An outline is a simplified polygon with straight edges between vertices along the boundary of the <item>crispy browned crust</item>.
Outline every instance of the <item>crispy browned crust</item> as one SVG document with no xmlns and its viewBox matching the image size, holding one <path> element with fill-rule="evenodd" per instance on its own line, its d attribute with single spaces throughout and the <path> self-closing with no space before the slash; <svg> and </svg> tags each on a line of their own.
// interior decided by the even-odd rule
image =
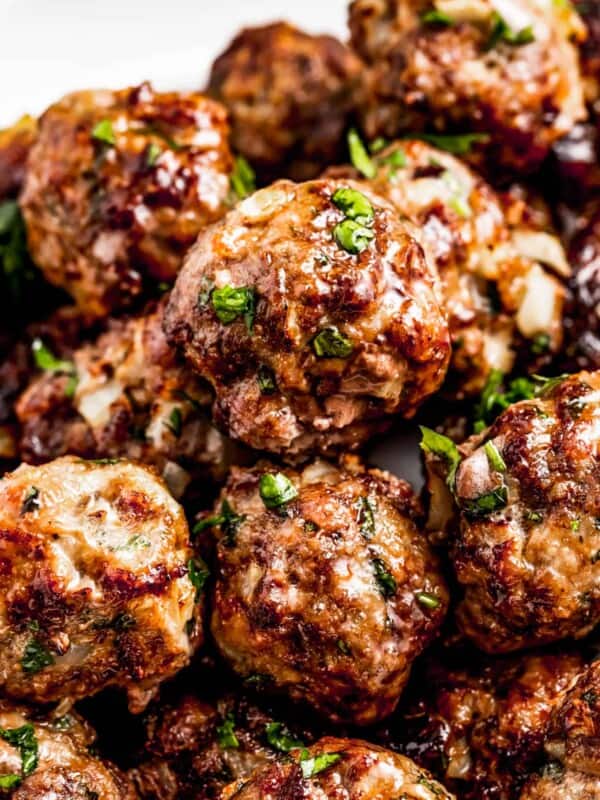
<svg viewBox="0 0 600 800">
<path fill-rule="evenodd" d="M 254 447 L 297 460 L 313 452 L 358 447 L 396 412 L 411 416 L 422 401 L 442 384 L 449 357 L 448 326 L 434 294 L 435 274 L 409 228 L 399 221 L 393 208 L 363 185 L 327 179 L 297 185 L 283 180 L 243 201 L 221 221 L 203 233 L 186 260 L 164 314 L 167 337 L 179 346 L 191 365 L 215 387 L 214 417 L 226 433 Z M 345 217 L 331 199 L 337 189 L 346 186 L 355 188 L 368 196 L 375 210 L 372 243 L 359 255 L 350 254 L 335 241 L 332 231 Z M 242 317 L 228 324 L 219 321 L 212 304 L 210 290 L 228 285 L 255 291 L 256 311 L 251 332 Z M 319 358 L 314 349 L 313 338 L 332 325 L 353 342 L 352 353 L 344 358 Z M 257 375 L 265 367 L 271 370 L 276 386 L 269 395 L 261 392 Z"/>
<path fill-rule="evenodd" d="M 115 92 L 104 91 L 72 93 L 48 109 L 41 118 L 38 138 L 30 153 L 25 184 L 19 201 L 26 220 L 30 252 L 49 282 L 66 289 L 85 313 L 94 318 L 131 304 L 146 287 L 174 279 L 186 251 L 203 227 L 218 218 L 226 211 L 232 160 L 228 144 L 228 127 L 224 108 L 199 94 L 155 93 L 148 83 L 138 87 Z M 110 122 L 115 139 L 114 146 L 93 137 L 96 124 Z"/>
<path fill-rule="evenodd" d="M 282 21 L 257 28 L 247 28 L 240 32 L 213 65 L 207 91 L 226 106 L 230 114 L 233 148 L 248 158 L 265 181 L 284 176 L 297 180 L 305 180 L 315 177 L 325 164 L 335 163 L 343 153 L 345 131 L 353 111 L 358 104 L 362 66 L 358 57 L 346 46 L 331 36 L 312 36 Z"/>
<path fill-rule="evenodd" d="M 15 125 L 0 132 L 0 201 L 16 196 L 20 190 L 24 180 L 25 166 L 28 154 L 35 140 L 37 132 L 37 121 L 29 116 L 24 116 Z"/>
</svg>

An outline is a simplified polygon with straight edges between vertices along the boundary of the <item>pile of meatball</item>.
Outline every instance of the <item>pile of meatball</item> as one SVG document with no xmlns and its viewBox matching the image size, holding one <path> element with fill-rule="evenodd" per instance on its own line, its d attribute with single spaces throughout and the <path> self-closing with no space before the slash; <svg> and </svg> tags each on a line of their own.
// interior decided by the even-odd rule
<svg viewBox="0 0 600 800">
<path fill-rule="evenodd" d="M 132 89 L 76 91 L 0 135 L 0 795 L 27 800 L 600 800 L 600 3 L 585 0 L 352 0 L 347 44 L 279 22 L 241 31 L 214 63 L 204 90 L 159 93 L 148 82 Z M 420 459 L 423 487 L 370 464 L 369 455 L 378 442 L 394 450 L 397 464 Z"/>
</svg>

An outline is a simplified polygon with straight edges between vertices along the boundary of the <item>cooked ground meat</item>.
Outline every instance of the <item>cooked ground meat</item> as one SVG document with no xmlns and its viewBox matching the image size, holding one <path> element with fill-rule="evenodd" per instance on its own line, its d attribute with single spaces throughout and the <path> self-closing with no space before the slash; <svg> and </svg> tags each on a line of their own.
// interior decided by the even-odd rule
<svg viewBox="0 0 600 800">
<path fill-rule="evenodd" d="M 201 634 L 198 606 L 195 601 L 205 574 L 203 565 L 193 561 L 187 524 L 182 510 L 150 468 L 123 461 L 89 462 L 67 456 L 40 467 L 23 465 L 0 482 L 0 597 L 0 687 L 7 696 L 38 702 L 72 701 L 113 685 L 127 690 L 131 711 L 142 710 L 161 682 L 186 665 Z"/>
<path fill-rule="evenodd" d="M 230 113 L 233 148 L 247 158 L 265 182 L 281 176 L 303 181 L 315 177 L 324 166 L 339 159 L 344 149 L 344 134 L 353 111 L 358 102 L 363 67 L 359 58 L 347 47 L 333 37 L 310 35 L 284 22 L 242 30 L 213 64 L 207 92 L 224 104 Z"/>
<path fill-rule="evenodd" d="M 155 93 L 147 83 L 135 88 L 118 91 L 89 91 L 70 94 L 48 109 L 41 118 L 38 138 L 30 153 L 20 204 L 24 214 L 30 251 L 48 281 L 69 291 L 82 311 L 94 318 L 129 305 L 146 289 L 174 280 L 184 255 L 201 229 L 226 211 L 232 165 L 225 109 L 199 94 Z"/>
<path fill-rule="evenodd" d="M 433 291 L 437 279 L 410 227 L 399 220 L 393 207 L 358 183 L 328 179 L 298 184 L 282 181 L 245 199 L 222 221 L 200 235 L 177 281 L 164 315 L 167 338 L 179 346 L 191 365 L 214 386 L 214 418 L 226 433 L 254 447 L 298 460 L 314 452 L 357 447 L 398 412 L 408 416 L 442 383 L 449 358 L 448 324 Z"/>
</svg>

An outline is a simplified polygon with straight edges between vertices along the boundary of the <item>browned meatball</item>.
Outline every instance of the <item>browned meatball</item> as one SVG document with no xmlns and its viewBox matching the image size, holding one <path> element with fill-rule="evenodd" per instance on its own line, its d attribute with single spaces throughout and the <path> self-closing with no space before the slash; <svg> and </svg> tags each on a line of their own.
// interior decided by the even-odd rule
<svg viewBox="0 0 600 800">
<path fill-rule="evenodd" d="M 24 116 L 16 124 L 9 128 L 0 131 L 0 201 L 6 198 L 15 197 L 20 190 L 24 179 L 25 165 L 29 151 L 35 139 L 37 131 L 37 121 L 29 116 Z"/>
<path fill-rule="evenodd" d="M 67 290 L 86 314 L 99 317 L 132 303 L 147 286 L 175 279 L 185 253 L 203 227 L 221 216 L 226 210 L 232 160 L 227 141 L 229 131 L 224 108 L 199 94 L 155 93 L 147 83 L 135 88 L 118 91 L 89 91 L 70 94 L 48 109 L 41 118 L 39 136 L 29 156 L 26 179 L 20 202 L 25 217 L 30 251 L 48 281 Z"/>
<path fill-rule="evenodd" d="M 42 463 L 65 454 L 74 454 L 89 458 L 126 457 L 152 464 L 160 470 L 175 496 L 181 496 L 193 476 L 211 475 L 217 478 L 224 477 L 233 457 L 242 458 L 241 451 L 215 429 L 210 422 L 211 390 L 180 360 L 166 342 L 162 328 L 163 304 L 156 310 L 138 318 L 113 321 L 109 330 L 96 341 L 77 349 L 61 369 L 49 370 L 37 377 L 18 401 L 17 412 L 22 428 L 21 457 L 30 463 Z"/>
<path fill-rule="evenodd" d="M 561 704 L 554 711 L 546 741 L 545 748 L 550 760 L 539 777 L 533 778 L 521 796 L 521 800 L 597 800 L 600 796 L 600 661 L 595 661 L 580 678 Z"/>
<path fill-rule="evenodd" d="M 361 61 L 349 48 L 331 36 L 312 36 L 284 22 L 243 30 L 214 63 L 207 91 L 228 108 L 232 126 L 232 142 L 234 149 L 248 158 L 264 180 L 285 176 L 297 180 L 306 180 L 316 176 L 323 166 L 338 160 L 343 151 L 343 137 L 351 115 L 357 103 L 362 69 Z"/>
<path fill-rule="evenodd" d="M 23 465 L 0 482 L 0 540 L 2 547 L 0 569 L 0 687 L 6 695 L 38 702 L 71 702 L 111 685 L 126 688 L 131 711 L 142 710 L 161 682 L 185 666 L 201 636 L 198 602 L 206 572 L 202 564 L 193 560 L 184 512 L 150 468 L 126 462 L 88 462 L 67 456 L 40 467 Z"/>
<path fill-rule="evenodd" d="M 222 221 L 201 234 L 176 283 L 165 313 L 165 329 L 170 340 L 179 345 L 194 368 L 213 385 L 215 392 L 214 417 L 226 433 L 256 448 L 280 454 L 291 460 L 342 447 L 356 448 L 398 412 L 410 417 L 422 401 L 442 384 L 449 357 L 448 325 L 434 295 L 435 276 L 410 228 L 399 220 L 394 209 L 362 184 L 328 179 L 299 184 L 282 181 L 247 198 Z"/>
<path fill-rule="evenodd" d="M 455 497 L 458 520 L 450 525 L 452 561 L 465 595 L 457 610 L 460 627 L 482 650 L 499 653 L 588 634 L 600 621 L 600 497 L 597 484 L 600 475 L 599 444 L 597 423 L 600 373 L 584 373 L 548 381 L 532 399 L 518 402 L 502 413 L 488 429 L 468 440 L 458 452 L 447 439 L 444 443 L 428 440 L 433 469 L 445 458 L 447 479 Z M 434 494 L 431 506 L 439 516 L 437 505 L 445 501 Z"/>
<path fill-rule="evenodd" d="M 256 768 L 271 761 L 292 749 L 312 741 L 315 736 L 297 724 L 290 726 L 242 696 L 227 693 L 210 703 L 188 693 L 175 702 L 158 706 L 149 714 L 147 725 L 146 759 L 130 773 L 140 795 L 145 800 L 216 800 L 225 786 L 233 781 L 244 779 Z"/>
<path fill-rule="evenodd" d="M 582 35 L 581 20 L 573 13 L 565 20 L 555 4 L 524 0 L 497 3 L 487 0 L 466 3 L 455 0 L 353 0 L 350 11 L 351 43 L 370 66 L 368 81 L 369 100 L 363 107 L 364 129 L 370 138 L 432 128 L 443 132 L 478 132 L 490 138 L 479 143 L 490 164 L 498 173 L 500 165 L 518 171 L 533 170 L 546 155 L 554 142 L 569 131 L 586 113 L 576 50 L 569 40 L 569 34 Z"/>
<path fill-rule="evenodd" d="M 63 716 L 46 716 L 25 707 L 13 705 L 4 700 L 0 704 L 0 784 L 13 800 L 107 800 L 135 800 L 136 794 L 130 781 L 112 765 L 93 754 L 92 748 L 95 738 L 94 731 L 73 711 Z"/>
<path fill-rule="evenodd" d="M 392 800 L 453 800 L 452 796 L 426 772 L 419 768 L 409 759 L 364 741 L 326 737 L 308 749 L 293 751 L 292 758 L 259 768 L 248 779 L 237 782 L 224 791 L 222 800 L 287 800 L 293 798 L 308 800 Z"/>
<path fill-rule="evenodd" d="M 266 689 L 283 693 L 310 706 L 332 720 L 366 725 L 390 713 L 397 703 L 414 659 L 435 635 L 445 615 L 448 598 L 437 560 L 416 525 L 416 501 L 408 484 L 380 471 L 366 469 L 349 456 L 340 468 L 318 460 L 300 472 L 279 473 L 275 466 L 264 463 L 253 470 L 234 468 L 210 521 L 217 529 L 217 571 L 211 623 L 213 636 L 223 656 L 241 676 L 263 675 Z"/>
<path fill-rule="evenodd" d="M 542 763 L 544 739 L 552 711 L 585 665 L 583 655 L 573 652 L 543 653 L 492 659 L 480 656 L 465 648 L 432 651 L 406 693 L 408 701 L 379 733 L 378 737 L 431 772 L 463 800 L 492 800 L 513 798 L 534 769 Z"/>
<path fill-rule="evenodd" d="M 549 218 L 515 191 L 500 198 L 490 186 L 456 157 L 421 141 L 399 139 L 370 158 L 370 186 L 375 193 L 391 202 L 402 216 L 415 225 L 429 261 L 438 268 L 453 345 L 452 361 L 444 392 L 459 399 L 480 393 L 491 371 L 512 372 L 516 350 L 543 340 L 546 353 L 556 353 L 562 344 L 562 313 L 565 290 L 563 284 L 570 271 L 560 240 L 550 231 Z M 337 167 L 328 172 L 337 177 L 360 177 L 356 170 Z M 549 273 L 547 267 L 560 276 L 561 281 Z"/>
</svg>

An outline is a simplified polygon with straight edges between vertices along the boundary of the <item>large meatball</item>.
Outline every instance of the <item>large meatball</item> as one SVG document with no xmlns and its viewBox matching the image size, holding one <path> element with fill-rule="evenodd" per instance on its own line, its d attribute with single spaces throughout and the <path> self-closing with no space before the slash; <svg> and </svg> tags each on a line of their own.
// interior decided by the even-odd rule
<svg viewBox="0 0 600 800">
<path fill-rule="evenodd" d="M 310 748 L 294 751 L 291 758 L 257 769 L 248 779 L 237 782 L 224 791 L 222 800 L 287 800 L 291 798 L 302 798 L 308 800 L 369 800 L 453 800 L 452 796 L 426 772 L 419 768 L 409 759 L 372 744 L 358 740 L 328 737 L 322 739 Z"/>
<path fill-rule="evenodd" d="M 51 107 L 41 117 L 39 135 L 29 155 L 26 178 L 20 202 L 26 221 L 29 246 L 33 257 L 49 282 L 66 289 L 89 316 L 102 316 L 112 310 L 131 304 L 144 288 L 174 279 L 185 253 L 203 227 L 221 216 L 226 211 L 232 160 L 227 141 L 228 127 L 224 108 L 199 94 L 155 93 L 147 83 L 135 88 L 118 91 L 89 91 L 70 94 Z"/>
<path fill-rule="evenodd" d="M 23 182 L 27 157 L 37 133 L 37 121 L 33 118 L 26 115 L 11 127 L 0 131 L 0 201 L 17 195 L 21 188 Z"/>
<path fill-rule="evenodd" d="M 76 349 L 71 358 L 37 377 L 18 401 L 17 412 L 22 428 L 21 457 L 29 463 L 42 463 L 65 454 L 74 454 L 88 458 L 125 457 L 153 464 L 160 470 L 175 495 L 180 497 L 194 475 L 223 477 L 235 452 L 234 446 L 213 427 L 210 421 L 211 390 L 176 355 L 166 342 L 162 327 L 163 307 L 162 303 L 156 310 L 137 318 L 113 321 L 109 330 L 96 341 Z"/>
<path fill-rule="evenodd" d="M 233 148 L 247 157 L 265 180 L 283 176 L 298 180 L 305 180 L 316 176 L 323 166 L 338 160 L 343 151 L 344 134 L 353 110 L 357 104 L 362 70 L 362 63 L 351 50 L 333 37 L 309 35 L 286 23 L 281 22 L 242 31 L 213 65 L 208 88 L 210 94 L 225 105 L 230 113 Z"/>
<path fill-rule="evenodd" d="M 581 22 L 575 14 L 569 16 L 567 25 L 556 4 L 525 0 L 498 3 L 491 0 L 476 0 L 467 3 L 447 0 L 354 0 L 349 14 L 353 45 L 370 66 L 368 81 L 369 100 L 363 105 L 364 129 L 370 138 L 380 135 L 389 137 L 429 127 L 442 132 L 483 133 L 480 145 L 492 167 L 502 166 L 518 171 L 535 169 L 554 143 L 586 115 L 576 50 L 569 40 L 569 34 L 581 35 Z"/>
<path fill-rule="evenodd" d="M 392 712 L 408 678 L 412 662 L 434 636 L 445 614 L 448 596 L 437 562 L 415 520 L 417 504 L 409 485 L 385 473 L 365 469 L 350 456 L 340 469 L 318 460 L 300 472 L 281 472 L 266 462 L 254 469 L 234 468 L 211 519 L 217 530 L 217 571 L 211 624 L 213 636 L 223 656 L 241 676 L 262 675 L 266 689 L 280 692 L 309 705 L 331 720 L 365 725 Z"/>
<path fill-rule="evenodd" d="M 214 417 L 227 433 L 253 447 L 295 458 L 320 450 L 359 446 L 394 413 L 413 414 L 421 402 L 442 384 L 449 357 L 448 325 L 434 295 L 435 276 L 414 236 L 392 207 L 361 184 L 330 179 L 298 184 L 282 181 L 247 198 L 222 221 L 200 235 L 176 283 L 164 316 L 167 334 L 215 391 Z"/>
<path fill-rule="evenodd" d="M 415 225 L 429 261 L 437 267 L 440 276 L 453 346 L 452 360 L 445 392 L 459 398 L 480 393 L 492 369 L 507 373 L 512 370 L 516 349 L 528 345 L 530 350 L 541 340 L 547 353 L 557 353 L 562 342 L 562 312 L 565 292 L 563 283 L 546 270 L 546 265 L 564 279 L 570 271 L 559 239 L 550 232 L 547 218 L 515 193 L 501 199 L 486 182 L 454 156 L 422 141 L 398 140 L 369 158 L 367 169 L 373 191 L 391 202 L 401 215 Z M 337 177 L 359 177 L 357 170 L 335 167 L 328 172 Z"/>
<path fill-rule="evenodd" d="M 545 747 L 549 760 L 539 777 L 533 778 L 521 796 L 521 800 L 596 800 L 600 795 L 600 661 L 596 661 L 585 672 L 566 696 L 562 704 L 555 709 L 547 736 Z"/>
<path fill-rule="evenodd" d="M 89 462 L 66 456 L 39 468 L 23 465 L 0 482 L 0 689 L 7 695 L 37 702 L 72 701 L 114 684 L 126 688 L 131 710 L 142 710 L 162 680 L 169 677 L 188 663 L 192 649 L 201 636 L 196 599 L 206 574 L 202 564 L 193 560 L 184 512 L 150 468 L 126 462 Z"/>
<path fill-rule="evenodd" d="M 442 442 L 430 437 L 423 442 L 433 460 L 451 465 L 447 478 L 457 504 L 457 521 L 450 525 L 453 566 L 465 595 L 458 608 L 458 620 L 463 630 L 483 651 L 503 652 L 588 634 L 600 621 L 600 496 L 598 489 L 600 454 L 597 421 L 599 403 L 600 373 L 584 373 L 548 381 L 531 399 L 518 402 L 502 413 L 488 429 L 468 440 L 458 451 L 449 440 Z M 432 506 L 443 501 L 434 496 Z"/>
<path fill-rule="evenodd" d="M 193 694 L 185 694 L 172 703 L 160 704 L 148 715 L 145 759 L 130 773 L 140 796 L 146 800 L 218 800 L 225 785 L 246 778 L 254 769 L 273 760 L 292 749 L 314 740 L 314 736 L 296 723 L 291 726 L 269 711 L 264 710 L 242 695 L 234 695 L 228 692 L 214 700 L 206 701 Z"/>
<path fill-rule="evenodd" d="M 0 704 L 0 786 L 5 790 L 9 790 L 12 800 L 130 800 L 135 800 L 136 794 L 130 781 L 112 765 L 93 754 L 94 733 L 84 721 L 72 712 L 62 716 L 46 716 L 20 706 L 13 705 L 4 700 Z"/>
<path fill-rule="evenodd" d="M 575 652 L 538 653 L 492 659 L 478 655 L 468 648 L 431 651 L 406 692 L 408 702 L 378 733 L 378 739 L 406 755 L 431 772 L 463 800 L 493 800 L 515 797 L 528 776 L 543 762 L 543 744 L 552 711 L 585 665 L 584 656 Z"/>
</svg>

